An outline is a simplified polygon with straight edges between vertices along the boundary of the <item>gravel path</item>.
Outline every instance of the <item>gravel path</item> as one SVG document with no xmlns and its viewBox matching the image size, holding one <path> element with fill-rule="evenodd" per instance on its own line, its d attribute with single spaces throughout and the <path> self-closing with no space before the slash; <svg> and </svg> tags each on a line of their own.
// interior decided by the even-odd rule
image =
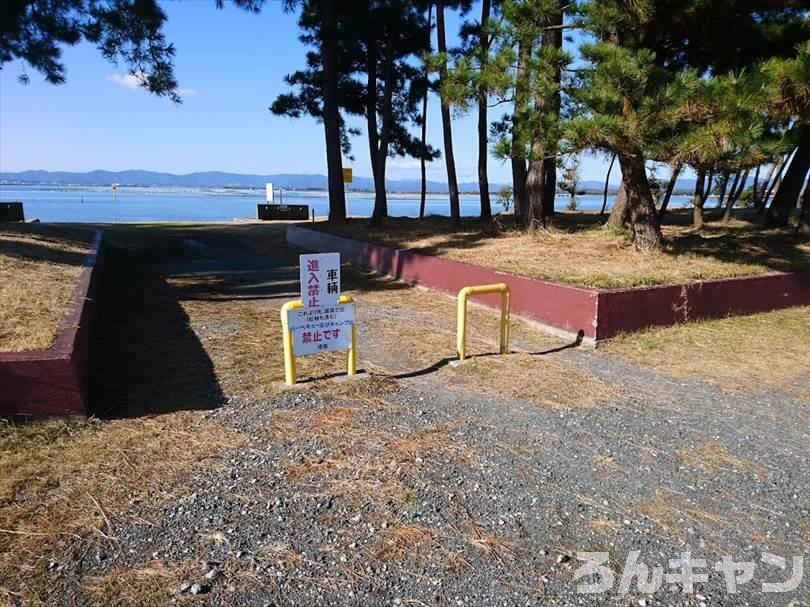
<svg viewBox="0 0 810 607">
<path fill-rule="evenodd" d="M 234 397 L 200 421 L 200 433 L 212 422 L 227 424 L 251 436 L 248 444 L 195 471 L 174 494 L 156 503 L 138 504 L 113 521 L 114 542 L 94 542 L 58 573 L 67 598 L 80 604 L 89 601 L 79 586 L 98 575 L 157 564 L 187 567 L 183 583 L 167 589 L 166 603 L 226 605 L 805 605 L 810 599 L 807 577 L 792 593 L 762 593 L 762 583 L 788 580 L 795 555 L 807 555 L 810 530 L 808 406 L 782 394 L 728 395 L 703 382 L 677 379 L 578 347 L 547 355 L 621 387 L 612 403 L 589 408 L 578 407 L 574 393 L 558 408 L 542 408 L 531 402 L 487 396 L 448 385 L 430 375 L 392 381 L 377 378 L 343 381 L 335 390 L 293 389 L 271 402 Z M 207 251 L 205 259 L 168 261 L 165 271 L 253 272 L 245 295 L 273 307 L 295 289 L 293 272 L 281 266 L 290 255 L 280 251 L 278 267 L 263 274 L 237 250 Z M 707 562 L 695 572 L 709 576 L 692 590 L 666 576 L 657 591 L 641 592 L 634 579 L 627 589 L 619 590 L 622 566 L 634 550 L 639 561 L 670 575 L 678 571 L 668 562 L 686 552 Z M 576 587 L 598 579 L 584 574 L 585 553 L 607 553 L 616 580 L 605 593 L 583 594 Z M 712 568 L 722 555 L 755 563 L 754 577 L 730 594 L 721 573 Z M 369 339 L 365 357 L 394 360 L 398 355 Z M 761 560 L 769 554 L 787 558 L 786 571 Z"/>
</svg>

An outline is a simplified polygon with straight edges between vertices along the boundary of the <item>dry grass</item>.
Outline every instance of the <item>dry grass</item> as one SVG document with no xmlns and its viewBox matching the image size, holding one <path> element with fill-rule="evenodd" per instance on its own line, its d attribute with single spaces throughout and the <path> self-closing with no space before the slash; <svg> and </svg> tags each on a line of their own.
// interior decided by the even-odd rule
<svg viewBox="0 0 810 607">
<path fill-rule="evenodd" d="M 271 421 L 275 435 L 288 441 L 317 442 L 321 447 L 320 454 L 286 462 L 285 468 L 288 478 L 306 484 L 310 482 L 317 487 L 327 487 L 326 494 L 344 496 L 359 507 L 368 502 L 383 510 L 391 503 L 405 504 L 414 493 L 411 487 L 417 477 L 420 466 L 449 461 L 468 463 L 475 460 L 475 454 L 470 448 L 452 438 L 453 425 L 447 424 L 431 426 L 403 435 L 372 427 L 367 417 L 373 409 L 369 407 L 329 406 L 315 411 L 295 412 L 291 411 L 277 412 Z"/>
<path fill-rule="evenodd" d="M 552 358 L 519 353 L 506 356 L 491 356 L 472 359 L 457 367 L 449 367 L 441 372 L 455 386 L 497 396 L 530 401 L 542 406 L 583 408 L 592 407 L 615 398 L 618 388 L 597 378 L 590 374 Z"/>
<path fill-rule="evenodd" d="M 91 536 L 113 541 L 112 522 L 132 503 L 145 501 L 159 495 L 201 461 L 213 457 L 220 451 L 241 444 L 244 437 L 214 422 L 201 422 L 199 412 L 180 412 L 164 416 L 104 422 L 76 418 L 21 425 L 6 423 L 0 428 L 0 578 L 0 600 L 19 592 L 25 600 L 37 603 L 47 582 L 43 562 L 49 558 L 59 559 L 65 543 L 61 539 L 78 539 Z"/>
<path fill-rule="evenodd" d="M 388 279 L 350 271 L 345 273 L 346 293 L 358 301 L 359 365 L 379 375 L 374 381 L 316 382 L 308 388 L 347 399 L 374 402 L 396 386 L 387 377 L 436 368 L 435 377 L 452 385 L 491 394 L 530 400 L 542 405 L 593 406 L 615 394 L 614 388 L 590 375 L 549 357 L 524 352 L 507 356 L 486 356 L 456 368 L 444 364 L 455 355 L 455 300 L 436 293 L 400 284 Z M 248 301 L 230 301 L 226 304 L 197 299 L 180 301 L 191 325 L 213 363 L 219 384 L 225 394 L 269 399 L 279 393 L 284 375 L 278 302 L 271 308 Z M 471 355 L 498 352 L 499 313 L 476 306 L 469 306 L 467 351 Z M 345 352 L 296 358 L 298 378 L 314 377 L 319 378 L 345 373 Z M 565 343 L 517 319 L 510 324 L 513 343 L 532 344 L 532 352 L 542 352 Z M 174 277 L 167 281 L 172 288 L 188 287 L 188 278 Z"/>
<path fill-rule="evenodd" d="M 512 354 L 504 356 L 494 355 L 498 351 L 499 313 L 479 306 L 469 306 L 468 313 L 467 353 L 471 358 L 460 366 L 439 365 L 455 358 L 456 338 L 455 303 L 453 299 L 426 290 L 400 286 L 396 289 L 380 289 L 368 292 L 357 291 L 357 299 L 372 307 L 368 318 L 363 320 L 364 332 L 378 340 L 385 351 L 397 353 L 400 359 L 385 361 L 380 366 L 381 372 L 407 372 L 437 366 L 436 378 L 458 388 L 498 396 L 532 401 L 543 406 L 564 406 L 585 407 L 594 406 L 615 396 L 617 388 L 565 363 L 542 354 L 541 352 L 563 346 L 565 342 L 515 318 L 511 320 L 510 329 Z M 531 353 L 514 344 L 531 345 Z"/>
<path fill-rule="evenodd" d="M 523 275 L 577 285 L 602 288 L 618 288 L 645 285 L 682 283 L 687 281 L 759 274 L 771 271 L 790 271 L 810 268 L 810 244 L 803 244 L 793 239 L 790 229 L 766 231 L 749 222 L 710 223 L 700 231 L 681 225 L 664 225 L 663 230 L 666 240 L 665 250 L 661 254 L 640 253 L 633 248 L 626 230 L 600 228 L 593 213 L 560 214 L 555 228 L 529 234 L 506 227 L 483 230 L 477 221 L 468 221 L 460 228 L 455 227 L 445 218 L 431 218 L 421 221 L 405 218 L 390 219 L 382 229 L 368 229 L 366 220 L 352 220 L 341 226 L 320 222 L 316 227 L 358 239 L 374 241 L 398 248 L 416 251 Z"/>
<path fill-rule="evenodd" d="M 42 350 L 51 346 L 68 308 L 76 281 L 82 270 L 82 263 L 88 252 L 95 231 L 88 228 L 58 226 L 38 224 L 24 224 L 0 228 L 0 340 L 0 351 Z"/>
<path fill-rule="evenodd" d="M 462 462 L 469 463 L 474 459 L 473 452 L 466 446 L 450 438 L 454 425 L 448 422 L 428 426 L 420 430 L 400 438 L 395 439 L 389 442 L 386 448 L 386 456 L 401 464 L 405 463 L 414 465 L 429 458 L 432 453 L 440 453 L 451 458 L 454 463 Z"/>
<path fill-rule="evenodd" d="M 610 519 L 602 517 L 591 519 L 587 521 L 588 526 L 602 535 L 608 536 L 612 536 L 617 534 L 621 528 L 620 524 Z"/>
<path fill-rule="evenodd" d="M 749 392 L 772 388 L 788 391 L 798 396 L 805 402 L 810 402 L 810 384 L 807 379 L 810 368 L 810 307 L 796 307 L 777 311 L 746 316 L 734 316 L 723 319 L 689 323 L 663 328 L 656 328 L 618 337 L 606 343 L 600 351 L 618 355 L 633 363 L 652 367 L 679 377 L 704 379 L 724 390 L 731 392 Z"/>
<path fill-rule="evenodd" d="M 104 576 L 92 578 L 82 587 L 83 594 L 95 605 L 137 605 L 142 607 L 163 606 L 170 602 L 172 593 L 176 591 L 182 581 L 188 578 L 194 568 L 194 564 L 186 562 L 169 566 L 159 561 L 154 561 L 136 568 L 119 568 Z"/>
<path fill-rule="evenodd" d="M 228 396 L 240 395 L 255 398 L 271 398 L 278 395 L 283 388 L 284 372 L 281 324 L 278 310 L 274 308 L 258 307 L 254 303 L 233 301 L 225 305 L 211 302 L 190 300 L 181 302 L 182 307 L 189 318 L 189 325 L 193 328 L 205 351 L 213 363 L 216 376 L 223 393 Z M 300 379 L 346 373 L 346 352 L 336 352 L 296 358 L 297 375 Z M 354 386 L 332 384 L 335 391 L 363 390 Z"/>
<path fill-rule="evenodd" d="M 732 455 L 724 446 L 714 442 L 704 442 L 691 449 L 678 449 L 675 454 L 679 463 L 700 470 L 706 474 L 713 475 L 720 471 L 728 471 L 745 473 L 759 478 L 763 477 L 761 469 L 754 463 Z"/>
<path fill-rule="evenodd" d="M 467 527 L 466 540 L 469 544 L 490 558 L 494 558 L 504 563 L 514 559 L 516 550 L 516 546 L 512 543 L 492 534 L 482 531 L 482 527 L 468 511 L 466 514 L 466 521 Z"/>
<path fill-rule="evenodd" d="M 694 507 L 681 507 L 676 496 L 657 492 L 653 499 L 639 502 L 638 506 L 639 512 L 657 524 L 670 536 L 678 538 L 684 538 L 688 536 L 690 526 L 697 527 L 710 536 L 722 534 L 721 529 L 730 523 L 727 519 L 709 511 Z"/>
<path fill-rule="evenodd" d="M 426 551 L 430 549 L 433 543 L 433 533 L 427 528 L 416 525 L 398 525 L 398 526 L 381 531 L 377 544 L 372 550 L 371 557 L 376 560 L 401 560 L 407 558 L 417 558 Z"/>
</svg>

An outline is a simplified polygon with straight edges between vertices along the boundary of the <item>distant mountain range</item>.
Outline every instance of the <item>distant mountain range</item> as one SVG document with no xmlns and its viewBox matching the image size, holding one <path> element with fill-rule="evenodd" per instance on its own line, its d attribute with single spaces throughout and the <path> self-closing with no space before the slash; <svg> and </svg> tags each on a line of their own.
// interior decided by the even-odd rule
<svg viewBox="0 0 810 607">
<path fill-rule="evenodd" d="M 182 187 L 205 188 L 253 188 L 264 189 L 266 183 L 271 182 L 277 187 L 293 190 L 327 190 L 327 176 L 315 174 L 273 174 L 265 175 L 228 173 L 215 171 L 207 172 L 198 172 L 180 175 L 140 170 L 129 170 L 117 172 L 98 170 L 84 173 L 35 170 L 14 173 L 6 172 L 0 173 L 0 182 L 21 184 L 50 185 L 108 186 L 114 183 L 121 186 Z M 392 192 L 418 192 L 422 187 L 420 180 L 387 180 L 387 189 Z M 372 178 L 355 176 L 349 188 L 353 190 L 372 191 L 374 187 Z M 427 181 L 427 191 L 433 193 L 447 193 L 447 183 Z M 477 182 L 458 184 L 462 192 L 478 192 Z M 503 185 L 493 184 L 491 189 L 496 192 Z"/>
<path fill-rule="evenodd" d="M 181 175 L 140 170 L 112 171 L 96 170 L 84 173 L 36 170 L 18 172 L 0 172 L 0 183 L 13 184 L 90 186 L 108 186 L 114 183 L 120 186 L 212 188 L 251 188 L 264 189 L 266 183 L 271 182 L 277 187 L 293 190 L 327 190 L 327 176 L 315 174 L 275 174 L 265 175 L 228 173 L 215 171 L 190 173 Z M 387 180 L 387 190 L 395 193 L 419 192 L 422 186 L 419 179 Z M 373 182 L 371 178 L 355 176 L 349 189 L 357 191 L 373 191 Z M 585 193 L 603 193 L 604 182 L 594 181 L 579 182 L 579 189 Z M 676 184 L 675 193 L 693 193 L 695 185 L 695 179 L 679 179 Z M 447 183 L 427 181 L 427 190 L 431 193 L 447 193 Z M 459 190 L 464 193 L 478 193 L 478 182 L 459 183 Z M 490 191 L 494 193 L 506 185 L 490 183 Z M 618 185 L 612 183 L 608 192 L 615 193 Z M 749 177 L 749 185 L 754 182 Z"/>
</svg>

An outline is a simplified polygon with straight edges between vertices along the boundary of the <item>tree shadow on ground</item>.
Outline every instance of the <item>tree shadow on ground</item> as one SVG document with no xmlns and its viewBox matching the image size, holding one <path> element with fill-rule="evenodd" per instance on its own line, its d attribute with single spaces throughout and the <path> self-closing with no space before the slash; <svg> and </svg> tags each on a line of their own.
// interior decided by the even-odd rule
<svg viewBox="0 0 810 607">
<path fill-rule="evenodd" d="M 184 410 L 212 409 L 221 405 L 224 397 L 217 380 L 212 362 L 189 325 L 187 316 L 180 304 L 177 296 L 159 274 L 157 266 L 134 251 L 110 245 L 108 249 L 103 294 L 100 301 L 100 312 L 94 347 L 89 390 L 89 413 L 104 418 L 122 418 Z"/>
<path fill-rule="evenodd" d="M 448 365 L 457 360 L 457 356 L 451 356 L 442 358 L 428 366 L 417 370 L 394 374 L 380 374 L 381 377 L 385 377 L 393 379 L 406 379 L 428 375 L 436 372 Z M 574 341 L 560 346 L 539 351 L 531 352 L 520 352 L 533 356 L 543 356 L 560 352 L 569 349 L 578 347 L 582 343 L 584 336 L 584 331 L 579 331 Z M 496 356 L 501 356 L 500 352 L 486 352 L 467 356 L 466 360 Z M 510 349 L 507 355 L 517 353 L 517 351 Z"/>
<path fill-rule="evenodd" d="M 736 228 L 732 231 L 722 223 L 708 223 L 700 230 L 689 231 L 670 241 L 666 253 L 671 256 L 690 255 L 709 257 L 727 263 L 760 265 L 777 272 L 786 272 L 806 270 L 810 269 L 810 248 L 804 246 L 786 230 L 773 230 L 765 232 L 758 226 Z"/>
<path fill-rule="evenodd" d="M 86 227 L 68 227 L 43 224 L 0 224 L 0 255 L 18 259 L 22 261 L 54 263 L 54 264 L 80 266 L 84 264 L 88 256 L 89 248 L 96 230 Z"/>
</svg>

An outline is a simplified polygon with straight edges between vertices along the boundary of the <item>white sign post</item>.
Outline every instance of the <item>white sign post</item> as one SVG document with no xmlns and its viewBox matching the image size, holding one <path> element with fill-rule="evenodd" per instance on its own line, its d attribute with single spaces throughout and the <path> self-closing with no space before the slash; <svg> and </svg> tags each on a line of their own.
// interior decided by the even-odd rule
<svg viewBox="0 0 810 607">
<path fill-rule="evenodd" d="M 340 253 L 323 253 L 317 254 L 300 255 L 300 278 L 301 300 L 305 307 L 317 307 L 337 304 L 340 296 Z"/>
<path fill-rule="evenodd" d="M 266 182 L 266 202 L 269 204 L 274 202 L 274 193 L 273 184 L 272 182 L 268 182 L 267 184 Z"/>
<path fill-rule="evenodd" d="M 290 309 L 288 313 L 288 328 L 292 335 L 292 348 L 295 356 L 304 356 L 324 352 L 348 349 L 352 348 L 352 332 L 355 316 L 354 303 L 340 303 L 340 253 L 322 253 L 300 255 L 300 299 L 305 307 Z"/>
</svg>

